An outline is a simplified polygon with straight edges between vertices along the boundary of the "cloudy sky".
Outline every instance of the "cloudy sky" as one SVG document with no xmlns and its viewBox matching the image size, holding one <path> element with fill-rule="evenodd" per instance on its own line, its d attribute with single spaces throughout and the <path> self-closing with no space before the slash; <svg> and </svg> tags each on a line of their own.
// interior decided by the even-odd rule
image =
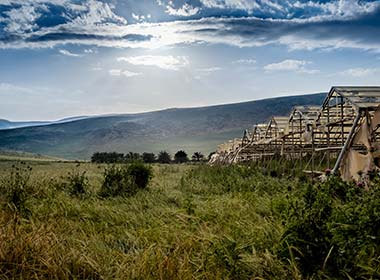
<svg viewBox="0 0 380 280">
<path fill-rule="evenodd" d="M 78 115 L 139 112 L 172 107 L 184 107 L 236 102 L 279 96 L 328 91 L 332 85 L 380 85 L 380 0 L 338 0 L 334 1 L 298 0 L 133 0 L 0 0 L 0 118 L 15 120 L 49 120 Z"/>
</svg>

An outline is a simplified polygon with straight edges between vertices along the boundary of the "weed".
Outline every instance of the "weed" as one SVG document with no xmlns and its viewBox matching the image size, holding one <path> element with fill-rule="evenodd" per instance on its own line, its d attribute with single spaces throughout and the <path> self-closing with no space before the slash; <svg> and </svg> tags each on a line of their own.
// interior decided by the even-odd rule
<svg viewBox="0 0 380 280">
<path fill-rule="evenodd" d="M 4 200 L 5 205 L 8 210 L 14 214 L 18 216 L 27 217 L 31 214 L 29 209 L 27 206 L 27 202 L 31 195 L 32 190 L 29 184 L 30 177 L 32 169 L 29 165 L 28 167 L 25 162 L 19 162 L 12 166 L 9 175 L 3 178 L 1 182 L 1 194 Z"/>
</svg>

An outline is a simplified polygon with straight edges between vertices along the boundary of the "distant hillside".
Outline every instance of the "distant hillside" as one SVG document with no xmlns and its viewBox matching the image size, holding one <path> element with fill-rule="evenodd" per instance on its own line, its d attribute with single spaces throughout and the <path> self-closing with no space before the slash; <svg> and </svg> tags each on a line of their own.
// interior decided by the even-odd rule
<svg viewBox="0 0 380 280">
<path fill-rule="evenodd" d="M 7 129 L 11 129 L 25 127 L 37 126 L 54 124 L 59 123 L 64 123 L 82 119 L 87 118 L 86 116 L 81 116 L 79 117 L 72 117 L 66 118 L 56 121 L 31 121 L 17 122 L 13 122 L 8 120 L 2 119 L 0 119 L 0 130 Z"/>
<path fill-rule="evenodd" d="M 49 124 L 49 122 L 42 122 L 44 121 L 38 122 L 12 122 L 4 119 L 0 119 L 0 130 L 5 129 L 9 129 L 22 127 L 35 126 Z"/>
<path fill-rule="evenodd" d="M 168 150 L 172 153 L 180 149 L 184 149 L 190 153 L 200 151 L 206 154 L 216 149 L 217 144 L 234 137 L 240 137 L 244 128 L 250 127 L 256 123 L 266 121 L 273 115 L 288 115 L 294 105 L 317 105 L 321 104 L 326 94 L 321 93 L 308 95 L 283 97 L 240 103 L 196 108 L 170 109 L 146 113 L 92 117 L 62 123 L 5 130 L 0 130 L 0 149 L 15 150 L 42 154 L 70 159 L 87 159 L 96 151 L 117 151 L 122 152 L 135 151 L 135 152 Z"/>
</svg>

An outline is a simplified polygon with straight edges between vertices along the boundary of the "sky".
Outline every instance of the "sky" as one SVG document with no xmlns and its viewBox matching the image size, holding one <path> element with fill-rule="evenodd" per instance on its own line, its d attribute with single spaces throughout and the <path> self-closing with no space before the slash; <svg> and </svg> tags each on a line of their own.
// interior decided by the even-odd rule
<svg viewBox="0 0 380 280">
<path fill-rule="evenodd" d="M 86 1 L 72 0 L 0 0 L 0 118 L 12 120 L 53 120 L 71 116 L 141 112 L 174 107 L 194 107 L 261 99 L 279 96 L 325 92 L 335 85 L 380 85 L 380 0 L 338 0 L 334 1 L 296 0 L 93 0 Z"/>
</svg>

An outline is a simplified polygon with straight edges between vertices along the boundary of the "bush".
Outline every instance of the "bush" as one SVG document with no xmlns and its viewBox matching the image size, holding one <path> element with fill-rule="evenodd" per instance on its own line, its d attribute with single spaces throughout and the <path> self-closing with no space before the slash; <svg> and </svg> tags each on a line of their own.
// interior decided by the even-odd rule
<svg viewBox="0 0 380 280">
<path fill-rule="evenodd" d="M 305 278 L 364 279 L 376 279 L 380 277 L 379 263 L 380 243 L 379 235 L 380 229 L 380 219 L 378 214 L 380 210 L 380 189 L 378 185 L 370 187 L 370 191 L 366 191 L 353 184 L 343 182 L 337 177 L 331 177 L 328 181 L 318 186 L 307 185 L 301 197 L 292 201 L 286 229 L 279 255 L 297 262 L 296 263 Z"/>
<path fill-rule="evenodd" d="M 18 216 L 29 216 L 30 212 L 26 204 L 26 203 L 30 196 L 30 189 L 29 182 L 31 174 L 32 169 L 30 166 L 26 166 L 25 162 L 21 162 L 12 166 L 9 176 L 2 179 L 1 184 L 0 190 L 3 197 L 5 201 L 4 201 L 8 209 L 9 210 Z"/>
<path fill-rule="evenodd" d="M 133 180 L 133 181 L 138 188 L 142 189 L 146 188 L 149 182 L 153 175 L 152 168 L 149 166 L 142 163 L 137 162 L 129 165 L 127 169 L 127 175 L 129 175 Z"/>
<path fill-rule="evenodd" d="M 171 162 L 171 157 L 169 153 L 165 151 L 160 151 L 162 152 L 159 152 L 157 160 L 159 163 L 168 164 Z"/>
<path fill-rule="evenodd" d="M 86 194 L 87 192 L 88 182 L 88 178 L 86 175 L 86 170 L 81 173 L 78 171 L 73 170 L 73 171 L 68 173 L 66 186 L 68 189 L 70 194 L 74 196 L 82 196 Z"/>
<path fill-rule="evenodd" d="M 130 164 L 129 166 L 117 166 L 113 165 L 107 168 L 104 173 L 104 178 L 99 195 L 103 197 L 124 196 L 129 196 L 134 194 L 140 189 L 146 188 L 151 178 L 153 173 L 151 167 L 139 162 Z"/>
<path fill-rule="evenodd" d="M 188 156 L 186 152 L 182 150 L 179 151 L 175 154 L 174 159 L 176 163 L 184 163 L 188 161 Z"/>
<path fill-rule="evenodd" d="M 105 169 L 104 174 L 104 178 L 99 195 L 103 197 L 125 196 L 132 195 L 137 191 L 137 187 L 130 175 L 128 173 L 126 167 L 119 167 L 114 165 Z"/>
<path fill-rule="evenodd" d="M 142 159 L 144 163 L 154 163 L 156 161 L 156 157 L 154 153 L 152 153 L 144 152 L 142 155 Z"/>
</svg>

